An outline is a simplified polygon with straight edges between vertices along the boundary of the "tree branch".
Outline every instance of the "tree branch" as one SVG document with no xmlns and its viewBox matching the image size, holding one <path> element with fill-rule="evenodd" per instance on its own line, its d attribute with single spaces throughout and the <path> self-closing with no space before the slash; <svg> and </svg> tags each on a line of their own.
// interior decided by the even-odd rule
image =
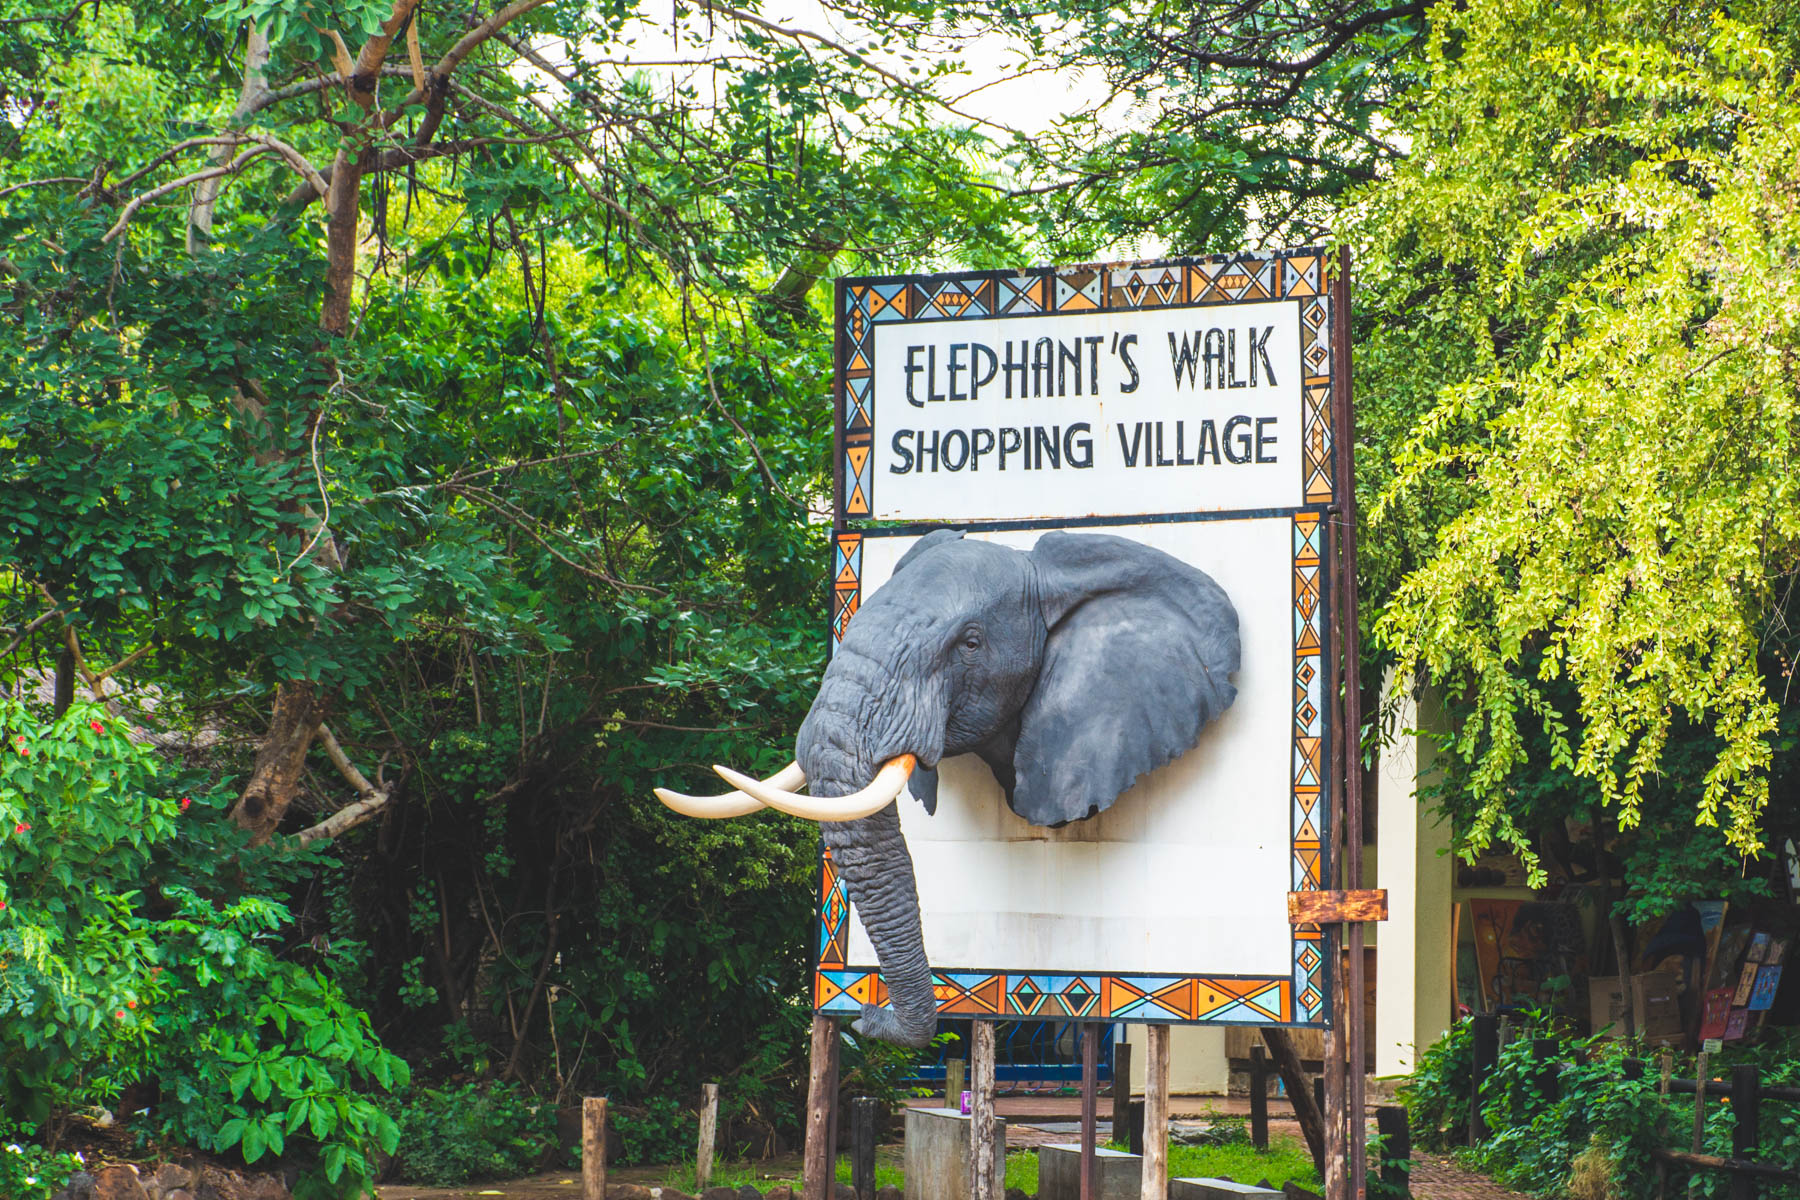
<svg viewBox="0 0 1800 1200">
<path fill-rule="evenodd" d="M 268 146 L 257 145 L 223 166 L 210 168 L 184 176 L 139 194 L 127 202 L 115 224 L 102 238 L 103 243 L 110 243 L 123 232 L 138 209 L 150 201 L 195 183 L 234 174 L 254 159 L 273 152 Z"/>
<path fill-rule="evenodd" d="M 377 787 L 351 762 L 328 725 L 321 724 L 318 729 L 318 739 L 336 769 L 357 794 L 358 800 L 334 813 L 328 818 L 294 835 L 297 847 L 304 848 L 318 841 L 335 838 L 349 829 L 366 822 L 391 802 L 391 788 Z"/>
</svg>

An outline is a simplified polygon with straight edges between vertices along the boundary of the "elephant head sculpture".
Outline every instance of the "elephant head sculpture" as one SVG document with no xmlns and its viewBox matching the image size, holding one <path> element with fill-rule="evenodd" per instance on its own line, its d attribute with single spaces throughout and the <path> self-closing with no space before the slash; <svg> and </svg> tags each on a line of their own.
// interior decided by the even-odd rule
<svg viewBox="0 0 1800 1200">
<path fill-rule="evenodd" d="M 1206 574 L 1158 550 L 1116 535 L 1048 533 L 1027 553 L 939 529 L 914 545 L 849 623 L 797 738 L 796 763 L 766 781 L 715 768 L 738 792 L 703 799 L 657 789 L 658 798 L 675 810 L 698 817 L 737 816 L 768 806 L 823 822 L 823 837 L 879 960 L 891 1004 L 865 1005 L 857 1032 L 913 1047 L 927 1044 L 936 1030 L 936 1006 L 922 934 L 913 866 L 894 801 L 905 787 L 935 813 L 938 763 L 945 757 L 972 752 L 989 765 L 1014 813 L 1037 826 L 1056 826 L 1097 815 L 1141 777 L 1192 748 L 1204 727 L 1233 703 L 1240 652 L 1237 613 L 1223 590 Z"/>
</svg>

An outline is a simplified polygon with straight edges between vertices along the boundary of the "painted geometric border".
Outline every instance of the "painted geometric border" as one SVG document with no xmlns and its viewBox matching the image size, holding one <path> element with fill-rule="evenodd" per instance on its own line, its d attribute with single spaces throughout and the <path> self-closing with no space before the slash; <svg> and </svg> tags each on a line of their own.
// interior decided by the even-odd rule
<svg viewBox="0 0 1800 1200">
<path fill-rule="evenodd" d="M 1322 1026 L 1328 1013 L 1324 935 L 1317 925 L 1292 926 L 1292 976 L 1191 975 L 1016 972 L 946 968 L 932 973 L 941 1016 L 1105 1020 L 1153 1023 Z M 1293 569 L 1293 716 L 1291 806 L 1292 891 L 1317 890 L 1325 884 L 1328 793 L 1325 693 L 1325 653 L 1327 621 L 1325 522 L 1321 513 L 1304 511 L 1291 514 Z M 884 1004 L 887 992 L 878 972 L 847 967 L 850 904 L 827 851 L 822 851 L 813 1002 L 819 1013 L 858 1015 L 863 1003 Z M 860 601 L 864 539 L 882 535 L 838 530 L 834 535 L 833 640 L 840 640 Z"/>
<path fill-rule="evenodd" d="M 1327 505 L 1333 500 L 1330 315 L 1331 257 L 1321 248 L 1141 262 L 918 276 L 846 278 L 838 284 L 838 331 L 841 349 L 837 418 L 844 458 L 835 509 L 843 519 L 869 519 L 873 509 L 874 410 L 872 400 L 876 326 L 886 323 L 1128 310 L 1294 299 L 1301 300 L 1301 351 L 1304 364 L 1302 494 L 1306 505 Z"/>
</svg>

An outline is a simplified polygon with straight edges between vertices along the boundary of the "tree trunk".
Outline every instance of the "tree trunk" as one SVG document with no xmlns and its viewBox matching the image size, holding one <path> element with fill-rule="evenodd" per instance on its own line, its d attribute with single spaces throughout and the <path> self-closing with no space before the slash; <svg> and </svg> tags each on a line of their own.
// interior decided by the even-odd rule
<svg viewBox="0 0 1800 1200">
<path fill-rule="evenodd" d="M 296 792 L 307 752 L 325 715 L 326 702 L 312 682 L 285 682 L 277 691 L 269 728 L 248 781 L 230 815 L 237 824 L 251 832 L 256 843 L 266 842 L 277 830 Z"/>
</svg>

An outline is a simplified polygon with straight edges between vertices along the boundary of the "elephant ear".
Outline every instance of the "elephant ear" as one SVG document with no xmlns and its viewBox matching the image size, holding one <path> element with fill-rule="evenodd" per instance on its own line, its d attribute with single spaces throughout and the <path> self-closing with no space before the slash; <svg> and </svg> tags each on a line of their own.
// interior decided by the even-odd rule
<svg viewBox="0 0 1800 1200">
<path fill-rule="evenodd" d="M 1238 617 L 1229 597 L 1209 575 L 1154 548 L 1115 535 L 1048 533 L 1030 554 L 1037 571 L 1048 633 L 1042 668 L 1022 714 L 1014 759 L 1016 782 L 1009 800 L 1014 811 L 1033 824 L 1055 826 L 1104 811 L 1142 775 L 1168 763 L 1193 746 L 1204 727 L 1231 706 L 1237 690 L 1228 677 L 1240 667 Z"/>
</svg>

